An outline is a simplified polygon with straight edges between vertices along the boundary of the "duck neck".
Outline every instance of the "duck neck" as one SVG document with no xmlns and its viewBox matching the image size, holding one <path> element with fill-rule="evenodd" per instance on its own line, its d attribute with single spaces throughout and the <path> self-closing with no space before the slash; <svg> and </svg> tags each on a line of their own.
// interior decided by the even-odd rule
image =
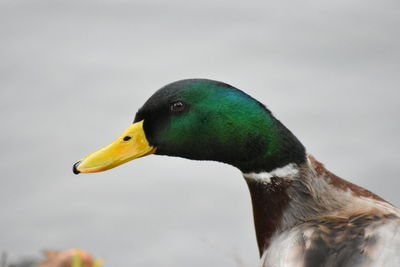
<svg viewBox="0 0 400 267">
<path fill-rule="evenodd" d="M 275 169 L 270 172 L 262 172 L 258 173 L 254 172 L 243 174 L 248 185 L 252 201 L 254 221 L 258 246 L 260 255 L 267 249 L 271 241 L 273 235 L 282 228 L 284 214 L 288 208 L 292 200 L 288 190 L 292 187 L 294 177 L 298 175 L 298 165 L 294 164 L 289 164 L 284 167 Z"/>
<path fill-rule="evenodd" d="M 323 165 L 310 156 L 307 159 L 303 164 L 290 163 L 283 167 L 277 168 L 269 172 L 252 172 L 243 174 L 248 185 L 251 195 L 256 234 L 260 255 L 268 248 L 274 236 L 303 222 L 312 218 L 320 216 L 335 215 L 345 216 L 355 212 L 364 212 L 379 205 L 390 208 L 386 202 L 377 196 L 362 188 L 348 182 L 336 176 L 325 169 Z"/>
</svg>

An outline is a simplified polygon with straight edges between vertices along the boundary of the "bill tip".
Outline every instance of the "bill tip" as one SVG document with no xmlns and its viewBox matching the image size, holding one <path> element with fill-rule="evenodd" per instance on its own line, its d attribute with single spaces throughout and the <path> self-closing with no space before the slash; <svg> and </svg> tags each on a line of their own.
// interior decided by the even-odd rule
<svg viewBox="0 0 400 267">
<path fill-rule="evenodd" d="M 81 173 L 80 172 L 77 168 L 81 162 L 82 161 L 80 161 L 76 162 L 73 166 L 73 173 L 77 175 L 77 174 Z"/>
</svg>

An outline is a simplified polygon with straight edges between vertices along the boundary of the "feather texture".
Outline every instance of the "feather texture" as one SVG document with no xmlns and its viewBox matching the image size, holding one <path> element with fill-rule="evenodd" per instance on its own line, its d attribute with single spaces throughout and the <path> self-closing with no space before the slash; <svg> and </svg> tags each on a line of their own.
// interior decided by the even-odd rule
<svg viewBox="0 0 400 267">
<path fill-rule="evenodd" d="M 400 266 L 400 255 L 396 252 L 400 251 L 400 211 L 376 195 L 362 188 L 348 182 L 327 171 L 324 166 L 309 155 L 307 163 L 299 166 L 297 171 L 287 168 L 291 172 L 277 171 L 255 175 L 244 175 L 248 183 L 252 196 L 258 242 L 262 256 L 260 266 L 265 267 L 367 267 Z"/>
</svg>

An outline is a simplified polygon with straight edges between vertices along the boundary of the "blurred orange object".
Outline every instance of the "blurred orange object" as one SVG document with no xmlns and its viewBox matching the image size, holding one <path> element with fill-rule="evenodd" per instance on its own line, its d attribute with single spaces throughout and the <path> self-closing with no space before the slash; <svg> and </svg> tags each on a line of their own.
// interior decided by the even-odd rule
<svg viewBox="0 0 400 267">
<path fill-rule="evenodd" d="M 83 250 L 74 248 L 75 249 L 71 249 L 64 251 L 43 251 L 43 253 L 46 258 L 44 261 L 41 262 L 36 266 L 41 267 L 101 267 L 101 261 L 93 259 L 91 255 Z"/>
</svg>

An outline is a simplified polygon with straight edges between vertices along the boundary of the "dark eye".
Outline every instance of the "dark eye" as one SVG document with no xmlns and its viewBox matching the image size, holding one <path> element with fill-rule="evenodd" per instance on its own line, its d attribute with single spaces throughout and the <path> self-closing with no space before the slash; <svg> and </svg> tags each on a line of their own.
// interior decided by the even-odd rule
<svg viewBox="0 0 400 267">
<path fill-rule="evenodd" d="M 178 112 L 183 111 L 185 107 L 184 103 L 181 101 L 177 101 L 173 103 L 172 103 L 171 107 L 171 111 Z"/>
</svg>

